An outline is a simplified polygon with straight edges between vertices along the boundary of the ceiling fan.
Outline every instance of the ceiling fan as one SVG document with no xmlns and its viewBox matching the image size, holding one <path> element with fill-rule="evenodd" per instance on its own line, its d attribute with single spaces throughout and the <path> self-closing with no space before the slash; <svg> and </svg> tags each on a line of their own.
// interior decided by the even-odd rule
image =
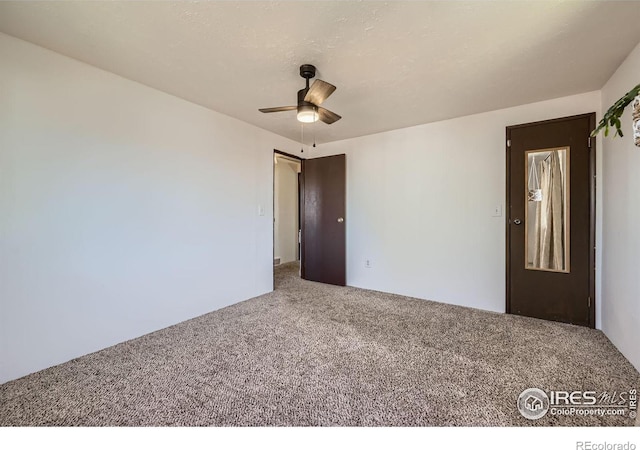
<svg viewBox="0 0 640 450">
<path fill-rule="evenodd" d="M 306 79 L 306 87 L 298 91 L 298 104 L 295 106 L 285 106 L 259 109 L 260 112 L 267 113 L 280 112 L 293 110 L 297 110 L 297 120 L 304 123 L 311 123 L 320 120 L 327 124 L 331 124 L 342 118 L 337 114 L 319 106 L 324 101 L 336 90 L 336 86 L 321 80 L 317 79 L 309 87 L 309 79 L 315 77 L 316 71 L 315 65 L 307 64 L 300 65 L 300 76 Z"/>
</svg>

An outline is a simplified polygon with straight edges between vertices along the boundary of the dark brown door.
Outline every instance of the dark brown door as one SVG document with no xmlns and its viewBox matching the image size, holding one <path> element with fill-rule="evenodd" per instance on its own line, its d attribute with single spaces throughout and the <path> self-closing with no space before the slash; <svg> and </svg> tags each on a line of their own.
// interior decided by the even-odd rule
<svg viewBox="0 0 640 450">
<path fill-rule="evenodd" d="M 345 154 L 327 157 L 303 160 L 303 180 L 302 251 L 302 278 L 313 281 L 344 286 L 346 282 L 345 213 L 346 189 L 346 161 Z"/>
<path fill-rule="evenodd" d="M 595 124 L 595 113 L 547 121 L 507 127 L 507 312 L 532 317 L 594 327 L 595 323 L 594 292 L 594 238 L 595 140 L 588 137 Z"/>
</svg>

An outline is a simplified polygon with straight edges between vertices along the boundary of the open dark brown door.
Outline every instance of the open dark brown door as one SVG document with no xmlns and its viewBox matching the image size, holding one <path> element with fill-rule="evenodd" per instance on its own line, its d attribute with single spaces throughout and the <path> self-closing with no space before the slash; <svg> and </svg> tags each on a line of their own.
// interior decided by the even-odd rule
<svg viewBox="0 0 640 450">
<path fill-rule="evenodd" d="M 346 178 L 346 159 L 344 154 L 334 156 L 303 160 L 303 176 L 302 189 L 303 195 L 302 234 L 302 278 L 313 281 L 344 286 L 346 282 L 346 235 L 345 226 Z"/>
<path fill-rule="evenodd" d="M 594 238 L 595 142 L 589 136 L 595 125 L 595 113 L 506 128 L 507 130 L 507 196 L 508 206 L 507 241 L 507 312 L 515 314 L 587 326 L 595 327 L 594 270 L 595 259 Z"/>
</svg>

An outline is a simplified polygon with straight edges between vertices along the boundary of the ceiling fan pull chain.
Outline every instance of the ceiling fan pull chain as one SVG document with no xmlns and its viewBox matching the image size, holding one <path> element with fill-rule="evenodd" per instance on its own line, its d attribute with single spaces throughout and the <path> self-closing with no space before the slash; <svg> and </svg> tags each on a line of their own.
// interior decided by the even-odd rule
<svg viewBox="0 0 640 450">
<path fill-rule="evenodd" d="M 301 152 L 304 152 L 303 146 L 304 144 L 304 125 L 302 122 L 301 127 Z"/>
</svg>

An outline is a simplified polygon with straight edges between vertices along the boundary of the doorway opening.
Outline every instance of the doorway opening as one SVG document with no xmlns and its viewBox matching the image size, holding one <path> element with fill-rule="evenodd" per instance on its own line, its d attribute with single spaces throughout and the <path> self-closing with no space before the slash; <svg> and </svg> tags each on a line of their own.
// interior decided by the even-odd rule
<svg viewBox="0 0 640 450">
<path fill-rule="evenodd" d="M 298 273 L 300 274 L 299 268 L 301 253 L 301 215 L 300 198 L 302 163 L 302 159 L 274 149 L 273 168 L 273 259 L 274 268 L 283 265 L 298 265 Z"/>
<path fill-rule="evenodd" d="M 274 149 L 273 164 L 273 262 L 274 272 L 273 285 L 275 290 L 278 275 L 294 274 L 303 279 L 311 281 L 342 286 L 346 286 L 346 155 L 342 154 L 308 159 L 303 159 Z"/>
</svg>

